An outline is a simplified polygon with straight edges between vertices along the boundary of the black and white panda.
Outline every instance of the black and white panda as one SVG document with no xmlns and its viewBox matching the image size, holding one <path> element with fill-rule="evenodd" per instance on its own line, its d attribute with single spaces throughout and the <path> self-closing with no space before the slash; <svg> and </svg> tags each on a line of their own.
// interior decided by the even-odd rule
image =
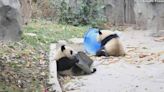
<svg viewBox="0 0 164 92">
<path fill-rule="evenodd" d="M 76 54 L 77 54 L 71 47 L 64 45 L 62 45 L 56 52 L 55 59 L 57 63 L 57 70 L 59 74 L 64 75 L 81 75 L 86 73 L 75 64 L 79 62 L 80 61 L 76 58 Z M 96 71 L 94 68 L 93 71 L 90 73 L 94 73 Z"/>
<path fill-rule="evenodd" d="M 125 52 L 122 44 L 120 40 L 118 35 L 109 30 L 99 30 L 98 33 L 97 37 L 97 41 L 101 43 L 101 49 L 96 52 L 96 56 L 124 56 L 125 54 Z"/>
</svg>

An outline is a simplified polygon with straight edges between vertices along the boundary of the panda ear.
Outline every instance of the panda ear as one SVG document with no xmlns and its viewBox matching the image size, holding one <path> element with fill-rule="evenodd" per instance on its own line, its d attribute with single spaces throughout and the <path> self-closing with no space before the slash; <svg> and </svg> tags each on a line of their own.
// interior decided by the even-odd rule
<svg viewBox="0 0 164 92">
<path fill-rule="evenodd" d="M 99 30 L 98 32 L 100 36 L 102 34 L 103 33 Z"/>
<path fill-rule="evenodd" d="M 62 53 L 65 49 L 65 45 L 62 45 L 61 48 Z"/>
</svg>

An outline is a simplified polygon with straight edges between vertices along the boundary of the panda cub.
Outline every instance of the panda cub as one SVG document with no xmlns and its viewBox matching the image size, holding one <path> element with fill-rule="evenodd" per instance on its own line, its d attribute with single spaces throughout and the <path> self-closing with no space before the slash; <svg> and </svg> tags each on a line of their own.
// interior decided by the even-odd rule
<svg viewBox="0 0 164 92">
<path fill-rule="evenodd" d="M 57 70 L 60 75 L 75 75 L 75 76 L 84 74 L 86 73 L 75 64 L 79 62 L 80 61 L 76 58 L 76 54 L 77 54 L 73 49 L 68 46 L 62 45 L 57 51 L 55 57 L 55 59 L 57 63 Z M 93 73 L 97 70 L 93 70 L 92 73 Z"/>
<path fill-rule="evenodd" d="M 122 44 L 119 39 L 119 36 L 111 31 L 107 30 L 109 31 L 105 30 L 99 30 L 98 33 L 97 37 L 97 41 L 101 43 L 101 49 L 96 52 L 96 56 L 124 56 L 125 54 L 124 48 L 123 48 Z"/>
</svg>

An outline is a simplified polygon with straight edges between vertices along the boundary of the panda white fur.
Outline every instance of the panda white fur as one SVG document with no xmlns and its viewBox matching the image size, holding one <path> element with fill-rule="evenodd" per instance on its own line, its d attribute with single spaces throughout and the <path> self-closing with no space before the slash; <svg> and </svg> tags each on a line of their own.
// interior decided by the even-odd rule
<svg viewBox="0 0 164 92">
<path fill-rule="evenodd" d="M 98 52 L 97 50 L 96 56 L 121 56 L 125 55 L 125 52 L 121 42 L 120 41 L 119 36 L 111 31 L 107 30 L 109 31 L 105 30 L 99 30 L 98 33 L 97 37 L 97 41 L 101 43 L 101 48 Z"/>
<path fill-rule="evenodd" d="M 81 75 L 86 73 L 75 64 L 79 62 L 80 61 L 76 58 L 76 54 L 77 54 L 71 47 L 64 45 L 62 45 L 56 52 L 55 59 L 57 63 L 57 70 L 60 75 Z M 95 71 L 94 69 L 92 73 L 96 72 Z"/>
</svg>

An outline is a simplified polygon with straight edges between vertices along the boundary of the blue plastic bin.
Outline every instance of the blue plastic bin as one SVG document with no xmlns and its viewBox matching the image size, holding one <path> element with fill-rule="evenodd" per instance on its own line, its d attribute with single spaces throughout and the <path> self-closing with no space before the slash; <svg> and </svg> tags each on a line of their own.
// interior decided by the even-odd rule
<svg viewBox="0 0 164 92">
<path fill-rule="evenodd" d="M 94 28 L 90 28 L 84 35 L 84 47 L 87 53 L 94 55 L 95 55 L 98 50 L 100 49 L 101 45 L 98 41 L 97 43 L 96 37 L 98 33 L 98 29 Z"/>
</svg>

